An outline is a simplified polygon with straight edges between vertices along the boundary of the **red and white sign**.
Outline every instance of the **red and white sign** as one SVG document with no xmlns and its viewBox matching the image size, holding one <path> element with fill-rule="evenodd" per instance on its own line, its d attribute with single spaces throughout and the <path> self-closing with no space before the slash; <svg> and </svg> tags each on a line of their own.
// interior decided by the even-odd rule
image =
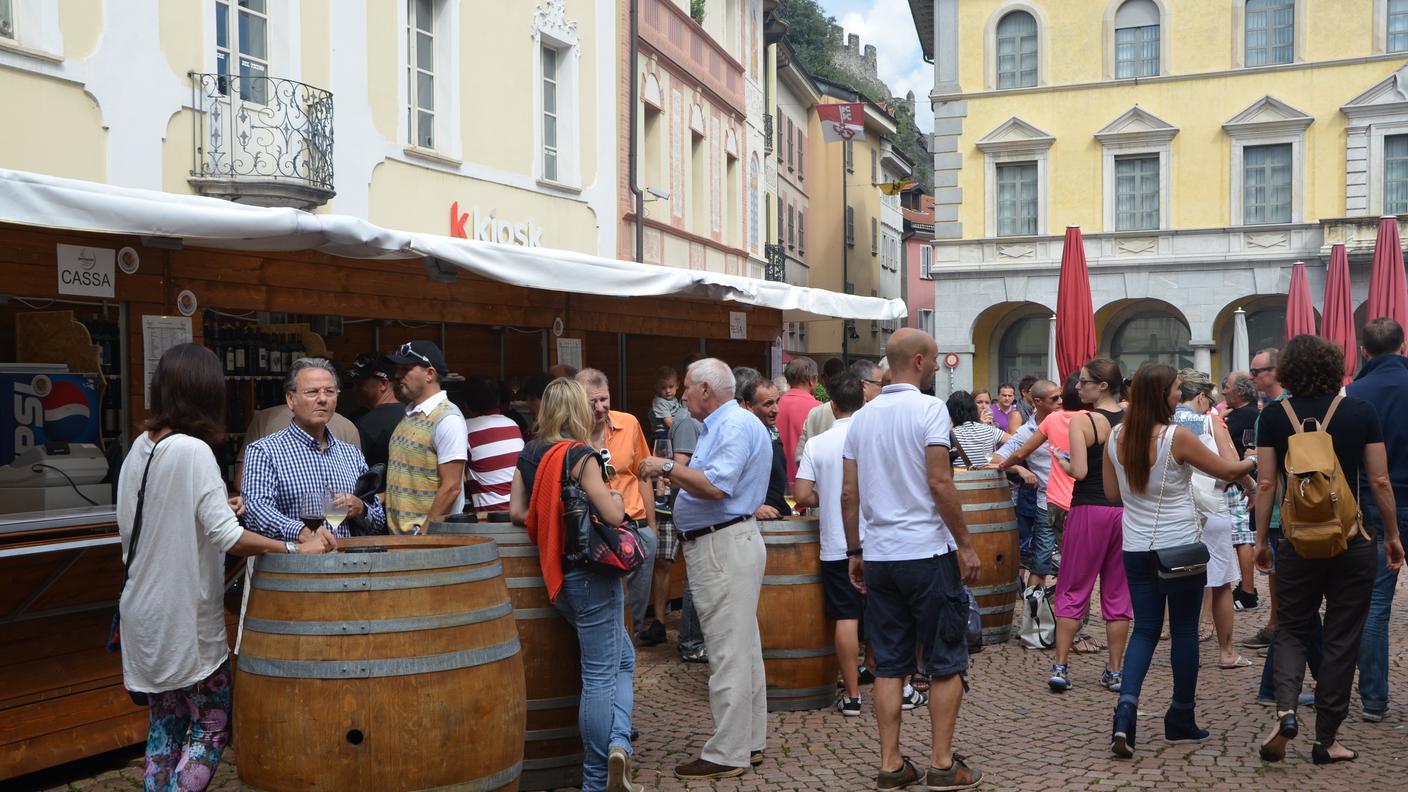
<svg viewBox="0 0 1408 792">
<path fill-rule="evenodd" d="M 864 103 L 848 103 L 846 104 L 821 104 L 817 106 L 824 141 L 828 143 L 840 141 L 865 140 L 864 127 Z"/>
<path fill-rule="evenodd" d="M 947 353 L 944 357 L 944 365 L 951 369 L 958 367 L 960 359 L 959 355 L 955 353 Z"/>
</svg>

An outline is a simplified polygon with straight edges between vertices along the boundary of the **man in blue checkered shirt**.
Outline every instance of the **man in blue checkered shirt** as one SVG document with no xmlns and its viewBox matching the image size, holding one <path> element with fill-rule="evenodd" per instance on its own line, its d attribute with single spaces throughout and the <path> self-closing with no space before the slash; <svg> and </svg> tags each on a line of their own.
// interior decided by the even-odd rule
<svg viewBox="0 0 1408 792">
<path fill-rule="evenodd" d="M 324 358 L 304 358 L 293 363 L 285 383 L 285 398 L 294 415 L 288 427 L 256 441 L 246 449 L 241 488 L 251 529 L 267 536 L 302 542 L 312 534 L 302 521 L 300 511 L 304 500 L 317 501 L 326 490 L 335 493 L 334 503 L 345 506 L 348 519 L 361 518 L 377 532 L 385 532 L 385 511 L 375 495 L 363 501 L 352 494 L 357 479 L 369 469 L 361 451 L 349 444 L 338 440 L 326 429 L 337 405 L 338 385 L 336 368 Z M 316 531 L 331 545 L 332 535 L 326 522 Z M 338 537 L 350 535 L 345 521 L 335 529 Z"/>
</svg>

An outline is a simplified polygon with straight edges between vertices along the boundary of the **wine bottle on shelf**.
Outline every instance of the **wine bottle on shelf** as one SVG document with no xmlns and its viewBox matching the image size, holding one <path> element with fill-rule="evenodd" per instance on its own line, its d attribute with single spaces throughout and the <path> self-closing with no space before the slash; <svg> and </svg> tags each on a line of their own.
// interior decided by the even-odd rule
<svg viewBox="0 0 1408 792">
<path fill-rule="evenodd" d="M 230 342 L 233 350 L 233 373 L 239 375 L 248 374 L 247 355 L 247 346 L 244 332 L 241 328 L 237 327 L 232 330 Z"/>
<path fill-rule="evenodd" d="M 268 334 L 261 332 L 255 332 L 255 340 L 257 351 L 257 366 L 259 375 L 266 375 L 270 373 L 270 357 L 268 345 Z"/>
<path fill-rule="evenodd" d="M 279 343 L 279 334 L 271 334 L 266 338 L 270 359 L 270 375 L 281 375 L 285 370 L 282 349 Z"/>
</svg>

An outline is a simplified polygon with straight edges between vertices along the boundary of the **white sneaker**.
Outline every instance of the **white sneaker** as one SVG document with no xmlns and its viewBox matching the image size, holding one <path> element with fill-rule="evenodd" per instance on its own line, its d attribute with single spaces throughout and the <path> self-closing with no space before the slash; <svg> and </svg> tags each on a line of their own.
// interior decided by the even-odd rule
<svg viewBox="0 0 1408 792">
<path fill-rule="evenodd" d="M 630 776 L 630 755 L 624 748 L 617 746 L 611 748 L 608 757 L 608 775 L 606 787 L 607 792 L 643 792 L 644 788 L 632 782 Z"/>
<path fill-rule="evenodd" d="M 902 710 L 908 711 L 927 704 L 928 700 L 927 694 L 916 690 L 906 684 L 902 702 Z"/>
<path fill-rule="evenodd" d="M 850 698 L 843 695 L 837 702 L 836 707 L 841 714 L 850 717 L 858 717 L 861 713 L 861 697 Z"/>
</svg>

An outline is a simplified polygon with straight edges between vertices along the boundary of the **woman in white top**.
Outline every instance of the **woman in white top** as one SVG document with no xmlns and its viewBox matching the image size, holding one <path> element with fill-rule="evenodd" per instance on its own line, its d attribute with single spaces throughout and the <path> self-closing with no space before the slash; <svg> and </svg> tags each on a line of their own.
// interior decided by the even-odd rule
<svg viewBox="0 0 1408 792">
<path fill-rule="evenodd" d="M 946 404 L 953 427 L 952 431 L 956 442 L 955 451 L 961 449 L 960 463 L 977 468 L 987 464 L 994 451 L 1012 436 L 991 423 L 990 412 L 988 422 L 981 421 L 982 413 L 973 396 L 966 391 L 960 390 L 952 393 L 948 398 Z"/>
<path fill-rule="evenodd" d="M 1196 725 L 1194 714 L 1199 663 L 1197 629 L 1206 574 L 1201 571 L 1176 577 L 1161 576 L 1155 551 L 1202 541 L 1202 532 L 1189 489 L 1193 468 L 1225 480 L 1240 478 L 1252 470 L 1251 460 L 1230 462 L 1211 452 L 1192 432 L 1170 424 L 1181 396 L 1181 383 L 1176 371 L 1167 365 L 1146 364 L 1134 375 L 1124 422 L 1112 430 L 1103 460 L 1106 498 L 1123 502 L 1123 560 L 1135 619 L 1124 661 L 1124 673 L 1112 731 L 1111 752 L 1124 759 L 1133 756 L 1138 700 L 1168 608 L 1172 640 L 1173 698 L 1164 718 L 1164 737 L 1168 743 L 1201 742 L 1209 733 Z"/>
<path fill-rule="evenodd" d="M 146 789 L 205 790 L 211 779 L 230 735 L 231 679 L 223 605 L 225 552 L 241 556 L 291 552 L 320 553 L 333 548 L 317 537 L 302 545 L 268 538 L 240 528 L 235 510 L 244 508 L 238 498 L 228 499 L 211 445 L 222 441 L 226 393 L 223 369 L 213 352 L 203 346 L 184 344 L 169 349 L 161 358 L 151 386 L 151 415 L 120 470 L 116 514 L 128 576 L 119 604 L 124 685 L 138 703 L 144 698 L 150 712 L 144 778 Z M 134 548 L 132 535 L 140 513 L 141 525 Z"/>
<path fill-rule="evenodd" d="M 1207 640 L 1215 632 L 1219 647 L 1219 669 L 1233 669 L 1252 666 L 1251 662 L 1237 653 L 1232 642 L 1234 607 L 1232 587 L 1241 581 L 1241 573 L 1233 541 L 1233 520 L 1226 495 L 1226 484 L 1199 471 L 1194 471 L 1191 482 L 1194 505 L 1204 522 L 1204 542 L 1210 551 L 1204 600 L 1204 624 L 1210 612 L 1215 630 L 1206 632 L 1200 629 L 1200 641 Z M 1186 368 L 1180 371 L 1182 401 L 1174 413 L 1173 423 L 1195 434 L 1207 449 L 1234 463 L 1239 457 L 1225 424 L 1211 409 L 1214 404 L 1212 380 L 1209 374 Z M 1245 488 L 1254 488 L 1249 475 L 1238 482 Z"/>
</svg>

